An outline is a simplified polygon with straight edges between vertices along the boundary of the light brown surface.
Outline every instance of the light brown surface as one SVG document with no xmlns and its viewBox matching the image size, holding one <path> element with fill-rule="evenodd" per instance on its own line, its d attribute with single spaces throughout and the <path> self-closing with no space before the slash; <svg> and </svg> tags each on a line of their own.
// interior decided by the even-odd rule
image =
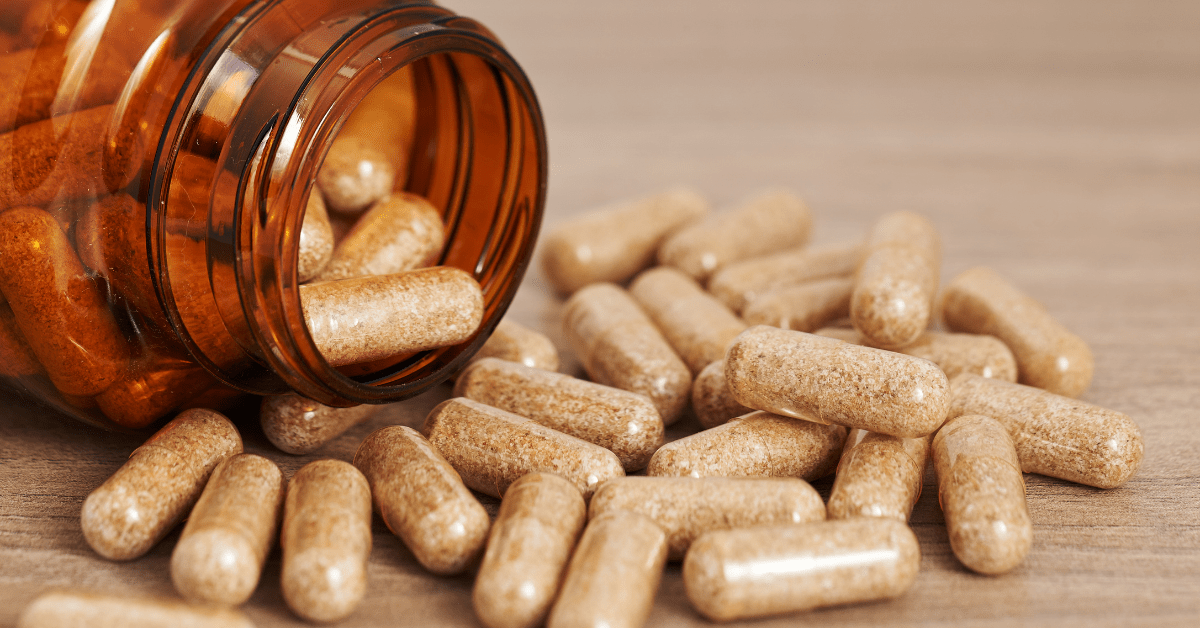
<svg viewBox="0 0 1200 628">
<path fill-rule="evenodd" d="M 1126 485 L 1108 492 L 1036 475 L 1026 475 L 1035 542 L 1023 565 L 1001 577 L 978 576 L 961 567 L 950 552 L 931 468 L 911 521 L 923 551 L 915 585 L 898 599 L 745 623 L 756 628 L 798 625 L 1051 626 L 1189 626 L 1200 620 L 1200 328 L 1200 49 L 1200 6 L 1191 2 L 827 3 L 610 2 L 594 4 L 447 0 L 447 5 L 483 21 L 501 37 L 531 76 L 545 110 L 552 158 L 546 228 L 584 209 L 682 184 L 693 184 L 724 208 L 762 186 L 791 185 L 813 207 L 815 244 L 861 239 L 879 214 L 902 207 L 927 214 L 943 235 L 943 278 L 986 264 L 1017 284 L 1093 347 L 1096 375 L 1083 400 L 1131 415 L 1146 437 L 1146 459 Z M 35 594 L 55 585 L 173 596 L 167 566 L 176 533 L 137 562 L 112 563 L 94 556 L 83 541 L 77 522 L 82 498 L 118 467 L 140 439 L 85 428 L 4 393 L 0 427 L 0 625 L 10 625 Z M 470 578 L 429 576 L 376 517 L 367 598 L 341 626 L 473 626 Z M 564 372 L 580 373 L 559 331 L 559 307 L 533 266 L 510 316 L 550 336 L 564 352 Z M 364 436 L 390 422 L 416 425 L 449 388 L 387 410 L 329 443 L 319 454 L 349 461 Z M 708 626 L 686 601 L 678 566 L 668 565 L 648 626 Z M 261 627 L 303 625 L 282 605 L 277 550 L 245 612 Z M 246 449 L 278 461 L 288 477 L 311 458 L 281 455 L 243 418 Z M 673 438 L 697 427 L 686 418 L 667 432 Z M 815 484 L 827 497 L 830 479 Z"/>
</svg>

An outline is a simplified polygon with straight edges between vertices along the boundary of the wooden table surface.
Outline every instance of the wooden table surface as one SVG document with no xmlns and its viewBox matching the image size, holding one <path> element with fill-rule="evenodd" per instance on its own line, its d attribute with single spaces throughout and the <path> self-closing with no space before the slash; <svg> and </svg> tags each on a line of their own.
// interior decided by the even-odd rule
<svg viewBox="0 0 1200 628">
<path fill-rule="evenodd" d="M 547 227 L 597 205 L 683 183 L 697 186 L 720 208 L 766 186 L 787 186 L 800 192 L 815 210 L 817 243 L 861 236 L 882 212 L 905 209 L 923 212 L 941 229 L 945 245 L 943 279 L 974 265 L 991 265 L 1043 302 L 1054 315 L 1089 342 L 1096 356 L 1096 378 L 1082 399 L 1132 415 L 1144 433 L 1146 455 L 1141 468 L 1123 488 L 1103 491 L 1034 475 L 1025 476 L 1036 535 L 1025 564 L 1000 578 L 970 574 L 951 555 L 931 473 L 911 521 L 923 553 L 920 576 L 899 600 L 816 611 L 752 624 L 1026 626 L 1200 625 L 1200 191 L 1200 3 L 1184 1 L 848 2 L 562 2 L 446 0 L 446 4 L 493 27 L 531 76 L 543 103 L 550 140 L 551 169 Z M 12 624 L 31 597 L 52 586 L 174 596 L 166 567 L 177 532 L 139 561 L 113 564 L 94 555 L 79 533 L 80 503 L 138 443 L 133 438 L 86 428 L 2 393 L 0 414 L 0 625 Z M 472 578 L 428 576 L 377 519 L 367 599 L 342 626 L 475 625 L 469 599 Z M 251 422 L 245 425 L 246 450 L 266 454 L 290 473 L 317 456 L 349 460 L 363 436 L 385 423 L 417 423 L 449 390 L 445 388 L 393 407 L 309 457 L 293 457 L 273 451 Z M 534 268 L 509 315 L 560 340 L 558 301 Z M 686 601 L 678 564 L 667 567 L 649 626 L 704 625 Z M 299 625 L 282 602 L 276 553 L 246 611 L 259 626 Z M 694 419 L 673 430 L 675 437 L 697 428 Z"/>
</svg>

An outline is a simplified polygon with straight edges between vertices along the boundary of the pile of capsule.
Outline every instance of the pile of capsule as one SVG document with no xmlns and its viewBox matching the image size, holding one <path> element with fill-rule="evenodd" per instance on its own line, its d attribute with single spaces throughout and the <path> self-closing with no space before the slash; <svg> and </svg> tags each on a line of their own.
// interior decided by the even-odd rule
<svg viewBox="0 0 1200 628">
<path fill-rule="evenodd" d="M 564 294 L 563 331 L 591 382 L 559 373 L 559 352 L 545 336 L 506 320 L 455 381 L 454 396 L 431 410 L 420 429 L 386 426 L 364 439 L 352 461 L 320 460 L 302 467 L 288 482 L 266 458 L 241 453 L 241 437 L 229 421 L 211 410 L 187 410 L 140 447 L 84 504 L 81 523 L 88 543 L 104 557 L 123 561 L 145 553 L 191 511 L 171 560 L 171 576 L 181 596 L 208 607 L 60 593 L 40 597 L 25 613 L 22 626 L 47 626 L 107 605 L 160 618 L 181 612 L 206 625 L 248 625 L 234 607 L 251 595 L 278 530 L 283 598 L 298 617 L 331 622 L 352 614 L 365 592 L 372 508 L 432 574 L 452 574 L 477 569 L 473 598 L 476 615 L 488 628 L 642 625 L 649 614 L 666 561 L 680 559 L 687 596 L 700 614 L 718 622 L 901 596 L 916 580 L 921 551 L 907 521 L 920 492 L 927 459 L 932 457 L 951 547 L 964 566 L 983 574 L 1003 574 L 1020 564 L 1031 547 L 1032 531 L 1022 472 L 1032 472 L 1103 488 L 1118 487 L 1134 473 L 1144 453 L 1140 431 L 1124 414 L 1077 401 L 1092 379 L 1089 347 L 1001 276 L 982 267 L 966 271 L 939 291 L 940 240 L 930 222 L 905 211 L 881 216 L 863 242 L 808 247 L 811 213 L 801 200 L 781 190 L 710 217 L 705 200 L 692 191 L 675 190 L 580 217 L 547 235 L 541 252 L 546 276 Z M 271 437 L 284 451 L 309 452 L 366 418 L 363 409 L 332 409 L 294 398 L 290 405 L 263 402 L 264 432 L 281 417 L 292 417 L 287 438 Z M 704 430 L 664 445 L 664 430 L 690 407 Z M 827 505 L 808 482 L 837 472 Z M 493 522 L 473 491 L 502 500 Z M 933 331 L 931 318 L 952 331 Z"/>
</svg>

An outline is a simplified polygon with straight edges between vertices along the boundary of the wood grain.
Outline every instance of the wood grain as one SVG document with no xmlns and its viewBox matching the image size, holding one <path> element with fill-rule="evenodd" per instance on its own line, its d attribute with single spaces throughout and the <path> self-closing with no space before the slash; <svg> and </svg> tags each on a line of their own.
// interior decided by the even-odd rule
<svg viewBox="0 0 1200 628">
<path fill-rule="evenodd" d="M 943 280 L 975 264 L 993 267 L 1043 302 L 1055 316 L 1090 343 L 1097 359 L 1095 380 L 1082 399 L 1130 414 L 1141 426 L 1147 444 L 1144 464 L 1127 485 L 1109 492 L 1027 474 L 1035 539 L 1026 563 L 1005 577 L 984 577 L 965 571 L 950 552 L 931 473 L 911 521 L 924 553 L 918 582 L 900 600 L 838 608 L 759 622 L 755 626 L 820 625 L 1101 626 L 1200 625 L 1200 252 L 1200 4 L 1192 2 L 886 2 L 820 3 L 615 0 L 601 3 L 458 0 L 445 3 L 498 32 L 539 88 L 550 137 L 551 169 L 547 227 L 596 205 L 685 183 L 697 186 L 723 208 L 765 186 L 791 186 L 814 207 L 818 243 L 861 237 L 878 214 L 899 208 L 922 212 L 940 228 L 945 245 Z M 78 528 L 81 499 L 119 466 L 138 441 L 78 425 L 4 392 L 0 407 L 0 625 L 11 624 L 33 595 L 52 586 L 173 595 L 167 565 L 177 532 L 135 563 L 110 563 L 90 552 Z M 367 599 L 343 626 L 476 625 L 469 602 L 471 578 L 429 576 L 377 519 Z M 448 387 L 388 409 L 312 456 L 295 457 L 273 451 L 252 422 L 242 422 L 248 450 L 278 461 L 288 475 L 318 456 L 349 460 L 364 435 L 387 423 L 417 424 Z M 547 331 L 560 346 L 559 308 L 535 267 L 510 312 L 516 320 Z M 668 567 L 648 625 L 685 626 L 705 624 L 686 602 L 678 565 Z M 246 610 L 259 626 L 300 625 L 281 601 L 277 552 Z M 689 419 L 670 429 L 676 437 L 699 427 Z M 829 480 L 816 484 L 828 496 Z"/>
</svg>

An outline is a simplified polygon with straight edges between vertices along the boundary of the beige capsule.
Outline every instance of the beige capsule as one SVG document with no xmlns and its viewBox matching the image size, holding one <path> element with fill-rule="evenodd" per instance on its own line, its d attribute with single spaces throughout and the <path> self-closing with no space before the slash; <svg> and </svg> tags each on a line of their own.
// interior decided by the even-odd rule
<svg viewBox="0 0 1200 628">
<path fill-rule="evenodd" d="M 705 216 L 709 211 L 708 202 L 697 191 L 686 188 L 676 188 L 653 196 L 626 202 L 604 209 L 584 214 L 555 228 L 542 242 L 542 267 L 549 281 L 558 291 L 569 294 L 589 284 L 603 282 L 623 282 L 652 264 L 661 242 L 676 230 Z"/>
<path fill-rule="evenodd" d="M 692 408 L 702 427 L 708 429 L 725 423 L 731 419 L 752 412 L 752 409 L 745 407 L 734 399 L 726 384 L 725 377 L 725 364 L 723 359 L 707 365 L 697 376 L 692 386 Z"/>
<path fill-rule="evenodd" d="M 560 361 L 557 349 L 547 336 L 514 321 L 503 319 L 472 359 L 477 360 L 490 357 L 516 362 L 527 366 L 553 372 L 558 370 Z"/>
<path fill-rule="evenodd" d="M 473 335 L 479 327 L 483 312 L 483 296 L 480 286 L 470 274 L 452 267 L 435 267 L 387 275 L 363 277 L 300 286 L 300 297 L 308 330 L 318 350 L 331 365 L 338 366 L 378 360 L 402 354 L 460 343 Z"/>
<path fill-rule="evenodd" d="M 659 585 L 667 554 L 666 535 L 652 519 L 632 511 L 613 511 L 590 520 L 571 559 L 560 593 L 546 624 L 547 628 L 639 628 L 644 625 L 651 609 Z"/>
<path fill-rule="evenodd" d="M 1093 356 L 1086 342 L 1065 328 L 1036 300 L 1022 292 L 993 270 L 981 266 L 961 273 L 946 286 L 941 299 L 941 314 L 946 325 L 953 330 L 995 336 L 1010 348 L 1017 362 L 1019 383 L 1044 389 L 1059 395 L 1077 397 L 1090 386 L 1094 368 Z"/>
<path fill-rule="evenodd" d="M 812 421 L 838 424 L 906 438 L 918 437 L 932 433 L 944 422 L 950 398 L 949 383 L 944 373 L 932 362 L 889 351 L 851 344 L 803 332 L 756 326 L 743 333 L 731 344 L 726 359 L 726 383 L 735 398 L 745 406 Z"/>
<path fill-rule="evenodd" d="M 1050 476 L 1100 488 L 1115 488 L 1125 483 L 1140 466 L 1144 453 L 1144 442 L 1137 424 L 1125 414 L 1032 387 L 965 374 L 954 379 L 951 384 L 953 394 L 949 417 L 971 414 L 990 416 L 1005 426 L 1015 442 L 1022 471 Z"/>
<path fill-rule="evenodd" d="M 590 378 L 596 382 L 647 396 L 657 408 L 666 426 L 678 420 L 686 407 L 692 383 L 691 372 L 647 315 L 625 290 L 613 284 L 602 283 L 588 286 L 578 291 L 566 302 L 563 312 L 563 325 L 566 336 Z"/>
<path fill-rule="evenodd" d="M 812 222 L 811 212 L 806 204 L 794 194 L 785 190 L 773 190 L 758 194 L 731 210 L 713 215 L 702 221 L 679 230 L 664 241 L 658 252 L 658 259 L 661 264 L 676 267 L 698 281 L 706 281 L 713 273 L 734 262 L 775 252 L 806 243 L 810 237 Z"/>
<path fill-rule="evenodd" d="M 192 409 L 181 413 L 132 453 L 124 465 L 84 500 L 81 515 L 81 527 L 88 544 L 100 555 L 111 560 L 129 560 L 143 555 L 181 520 L 199 497 L 214 468 L 224 459 L 242 451 L 242 440 L 236 428 L 227 418 L 212 410 Z"/>
<path fill-rule="evenodd" d="M 846 428 L 793 419 L 764 412 L 754 412 L 718 426 L 666 444 L 656 452 L 646 470 L 647 476 L 736 477 L 758 476 L 769 477 L 798 477 L 810 482 L 833 472 L 846 436 Z"/>
<path fill-rule="evenodd" d="M 539 471 L 559 474 L 577 487 L 587 500 L 603 481 L 625 475 L 620 460 L 611 451 L 542 425 L 530 419 L 465 398 L 452 398 L 436 406 L 426 418 L 421 431 L 462 477 L 468 487 L 494 497 L 502 497 L 511 484 L 525 474 Z"/>
<path fill-rule="evenodd" d="M 825 520 L 826 514 L 825 505 L 817 491 L 808 483 L 797 478 L 659 477 L 638 477 L 616 478 L 607 482 L 597 491 L 589 506 L 589 518 L 594 519 L 606 513 L 625 510 L 641 513 L 653 519 L 667 534 L 669 560 L 681 560 L 693 541 L 708 531 L 776 524 L 794 524 Z"/>
<path fill-rule="evenodd" d="M 179 628 L 253 628 L 254 624 L 238 609 L 221 606 L 190 604 L 177 599 L 117 596 L 79 591 L 52 591 L 41 595 L 26 607 L 17 623 L 17 628 L 160 628 L 164 626 Z"/>
<path fill-rule="evenodd" d="M 932 447 L 939 488 L 939 502 L 943 510 L 952 551 L 962 564 L 977 572 L 991 575 L 1009 572 L 1023 561 L 1032 544 L 1033 528 L 1026 501 L 1025 486 L 1013 440 L 1002 424 L 989 417 L 980 415 L 963 415 L 948 421 L 934 438 Z"/>
<path fill-rule="evenodd" d="M 642 273 L 631 284 L 629 292 L 653 321 L 693 374 L 697 374 L 709 364 L 722 358 L 729 342 L 748 326 L 715 297 L 706 292 L 692 279 L 674 268 L 658 267 Z"/>
<path fill-rule="evenodd" d="M 831 321 L 848 316 L 850 297 L 855 284 L 848 278 L 832 278 L 795 285 L 764 294 L 748 302 L 741 316 L 748 325 L 769 325 L 786 329 L 811 332 Z"/>
<path fill-rule="evenodd" d="M 295 393 L 262 397 L 259 414 L 261 429 L 274 446 L 287 453 L 301 455 L 313 452 L 354 426 L 366 421 L 378 411 L 380 406 L 366 404 L 343 408 L 327 406 Z"/>
<path fill-rule="evenodd" d="M 557 594 L 569 560 L 586 519 L 586 506 L 576 486 L 556 475 L 547 473 L 529 473 L 513 483 L 506 492 L 489 536 L 487 549 L 475 580 L 472 599 L 476 615 L 482 624 L 490 628 L 534 628 L 543 622 Z"/>
<path fill-rule="evenodd" d="M 396 178 L 396 167 L 376 142 L 368 138 L 355 136 L 339 136 L 331 145 L 317 176 L 316 182 L 323 195 L 329 209 L 340 213 L 351 214 L 361 212 L 392 192 Z"/>
<path fill-rule="evenodd" d="M 333 254 L 335 244 L 333 231 L 325 205 L 320 193 L 315 190 L 309 196 L 301 228 L 298 250 L 297 273 L 299 282 L 306 282 L 316 277 L 329 262 Z"/>
<path fill-rule="evenodd" d="M 857 516 L 885 517 L 907 522 L 921 493 L 928 454 L 932 436 L 907 439 L 855 429 L 850 431 L 843 449 L 827 508 L 829 519 L 841 519 Z"/>
<path fill-rule="evenodd" d="M 763 295 L 786 287 L 828 278 L 850 276 L 855 272 L 863 257 L 866 248 L 860 243 L 837 243 L 837 244 L 807 247 L 800 247 L 731 264 L 714 274 L 708 284 L 708 290 L 735 312 L 741 313 L 747 303 Z"/>
<path fill-rule="evenodd" d="M 387 275 L 433 264 L 443 249 L 445 236 L 441 213 L 423 197 L 407 193 L 396 193 L 377 202 L 365 212 L 337 244 L 328 263 L 316 278 L 317 281 L 331 281 L 371 275 Z"/>
<path fill-rule="evenodd" d="M 916 537 L 904 522 L 879 518 L 858 518 L 815 522 L 799 525 L 765 526 L 707 533 L 693 544 L 683 563 L 683 578 L 687 597 L 700 613 L 712 621 L 731 621 L 808 610 L 828 606 L 900 597 L 915 582 L 920 562 L 920 550 Z"/>
<path fill-rule="evenodd" d="M 368 479 L 376 508 L 389 529 L 400 538 L 422 565 L 431 572 L 444 575 L 460 573 L 470 566 L 483 550 L 490 524 L 488 514 L 447 461 L 418 432 L 406 426 L 389 426 L 374 432 L 365 439 L 355 454 L 354 464 Z"/>
<path fill-rule="evenodd" d="M 620 460 L 625 471 L 630 472 L 644 468 L 653 454 L 664 442 L 664 429 L 662 419 L 649 399 L 642 395 L 552 372 L 494 358 L 486 358 L 472 364 L 458 378 L 454 391 L 455 397 L 465 397 L 533 420 L 538 423 L 612 451 Z"/>
<path fill-rule="evenodd" d="M 962 373 L 969 373 L 1010 382 L 1017 380 L 1017 365 L 1012 353 L 1005 344 L 995 337 L 987 335 L 933 331 L 925 331 L 916 341 L 902 348 L 894 348 L 889 350 L 934 362 L 951 379 Z M 853 329 L 827 327 L 816 331 L 816 335 L 834 338 L 853 344 L 863 344 L 864 338 Z"/>
<path fill-rule="evenodd" d="M 885 215 L 876 222 L 869 237 L 867 254 L 858 271 L 850 307 L 851 319 L 855 328 L 869 340 L 868 344 L 884 347 L 902 347 L 914 341 L 926 328 L 931 317 L 940 274 L 941 252 L 940 238 L 935 228 L 926 218 L 914 213 L 901 211 Z"/>
<path fill-rule="evenodd" d="M 368 556 L 371 548 L 371 490 L 365 477 L 352 464 L 335 460 L 318 460 L 305 465 L 293 477 L 288 488 L 280 537 L 282 552 L 281 580 L 283 597 L 291 610 L 306 621 L 331 622 L 348 617 L 361 602 L 366 590 Z"/>
<path fill-rule="evenodd" d="M 358 137 L 385 155 L 395 172 L 394 184 L 390 191 L 403 189 L 407 182 L 412 149 L 416 136 L 416 120 L 418 109 L 413 67 L 409 65 L 398 69 L 373 88 L 362 100 L 350 115 L 338 133 L 338 138 Z"/>
<path fill-rule="evenodd" d="M 253 454 L 237 454 L 225 460 L 215 468 L 210 479 L 190 515 L 171 557 L 171 577 L 177 592 L 190 600 L 237 606 L 245 602 L 257 586 L 265 561 L 275 539 L 283 503 L 286 483 L 280 469 L 271 461 Z"/>
</svg>

